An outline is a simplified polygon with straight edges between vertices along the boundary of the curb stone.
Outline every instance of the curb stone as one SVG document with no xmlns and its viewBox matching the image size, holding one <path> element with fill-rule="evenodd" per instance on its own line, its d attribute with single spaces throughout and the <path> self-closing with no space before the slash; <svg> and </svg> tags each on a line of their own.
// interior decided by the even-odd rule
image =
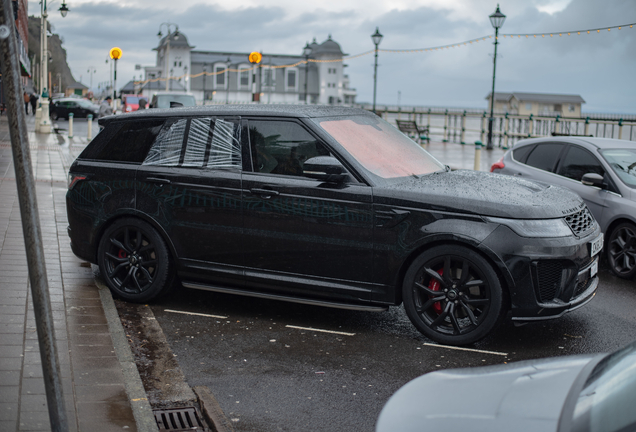
<svg viewBox="0 0 636 432">
<path fill-rule="evenodd" d="M 120 321 L 119 316 L 109 289 L 95 276 L 96 287 L 98 287 L 101 300 L 108 324 L 117 357 L 121 365 L 125 381 L 126 392 L 129 399 L 137 426 L 139 432 L 158 432 L 158 426 L 154 414 L 150 405 L 133 356 Z M 93 269 L 95 272 L 95 265 Z"/>
</svg>

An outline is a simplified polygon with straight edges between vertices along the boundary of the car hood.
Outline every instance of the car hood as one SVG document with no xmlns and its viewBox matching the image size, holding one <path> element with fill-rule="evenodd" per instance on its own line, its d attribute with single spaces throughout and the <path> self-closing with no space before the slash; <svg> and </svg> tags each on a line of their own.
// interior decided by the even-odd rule
<svg viewBox="0 0 636 432">
<path fill-rule="evenodd" d="M 526 219 L 558 218 L 579 210 L 584 206 L 582 199 L 573 192 L 561 187 L 543 184 L 510 176 L 465 170 L 439 172 L 417 178 L 413 177 L 401 182 L 383 187 L 376 192 L 377 202 L 382 203 L 383 196 L 394 202 L 396 198 L 406 206 L 423 207 L 443 211 L 456 211 L 487 216 Z"/>
<path fill-rule="evenodd" d="M 503 365 L 466 369 L 448 370 L 430 373 L 409 382 L 393 395 L 382 410 L 376 426 L 376 432 L 399 431 L 403 432 L 446 431 L 515 431 L 519 432 L 556 431 L 562 408 L 572 385 L 580 372 L 594 357 L 590 356 L 573 356 L 560 358 L 535 360 Z"/>
</svg>

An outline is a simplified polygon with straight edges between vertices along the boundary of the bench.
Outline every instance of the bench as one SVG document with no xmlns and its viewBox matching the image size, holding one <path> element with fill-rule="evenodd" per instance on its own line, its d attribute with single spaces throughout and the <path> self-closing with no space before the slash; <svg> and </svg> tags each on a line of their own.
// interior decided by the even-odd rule
<svg viewBox="0 0 636 432">
<path fill-rule="evenodd" d="M 396 123 L 399 130 L 410 137 L 415 138 L 416 142 L 420 143 L 424 140 L 430 143 L 429 130 L 428 126 L 418 126 L 415 121 L 409 120 L 396 120 Z"/>
</svg>

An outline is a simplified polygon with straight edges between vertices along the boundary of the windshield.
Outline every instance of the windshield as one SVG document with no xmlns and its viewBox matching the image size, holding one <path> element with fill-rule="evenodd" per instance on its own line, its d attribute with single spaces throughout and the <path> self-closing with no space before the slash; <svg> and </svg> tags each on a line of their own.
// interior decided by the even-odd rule
<svg viewBox="0 0 636 432">
<path fill-rule="evenodd" d="M 583 389 L 580 393 L 573 417 L 573 431 L 608 432 L 631 431 L 636 430 L 636 412 L 633 408 L 636 400 L 636 342 L 629 346 L 606 357 L 596 366 L 588 378 Z"/>
<path fill-rule="evenodd" d="M 195 101 L 194 96 L 190 95 L 157 95 L 157 104 L 156 108 L 170 108 L 170 102 L 177 102 L 183 104 L 183 106 L 194 106 L 196 105 Z"/>
<path fill-rule="evenodd" d="M 608 163 L 612 169 L 623 182 L 628 186 L 632 188 L 636 188 L 636 149 L 607 149 L 605 150 L 601 150 L 601 154 Z"/>
<path fill-rule="evenodd" d="M 85 108 L 93 108 L 94 106 L 92 103 L 86 100 L 78 100 L 77 103 L 81 106 Z"/>
<path fill-rule="evenodd" d="M 419 145 L 381 118 L 361 115 L 361 116 L 313 119 L 317 124 L 342 145 L 345 150 L 352 156 L 367 170 L 374 175 L 384 179 L 428 174 L 445 169 L 444 165 L 427 152 Z"/>
</svg>

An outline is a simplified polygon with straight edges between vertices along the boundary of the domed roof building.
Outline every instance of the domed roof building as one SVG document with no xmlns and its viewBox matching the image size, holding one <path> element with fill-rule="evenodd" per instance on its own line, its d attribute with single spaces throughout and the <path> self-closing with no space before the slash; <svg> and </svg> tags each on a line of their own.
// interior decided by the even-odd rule
<svg viewBox="0 0 636 432">
<path fill-rule="evenodd" d="M 309 46 L 311 50 L 307 58 L 304 54 L 294 55 L 262 53 L 262 60 L 258 66 L 250 64 L 249 53 L 222 51 L 194 50 L 195 46 L 190 46 L 186 35 L 177 29 L 161 38 L 157 47 L 152 50 L 157 51 L 156 65 L 144 67 L 146 83 L 142 86 L 143 94 L 150 97 L 159 91 L 166 90 L 166 75 L 170 78 L 169 90 L 191 92 L 200 103 L 244 103 L 254 101 L 265 103 L 297 103 L 351 105 L 355 103 L 356 91 L 349 88 L 349 77 L 344 74 L 343 53 L 340 45 L 330 37 L 319 45 L 315 38 Z"/>
</svg>

